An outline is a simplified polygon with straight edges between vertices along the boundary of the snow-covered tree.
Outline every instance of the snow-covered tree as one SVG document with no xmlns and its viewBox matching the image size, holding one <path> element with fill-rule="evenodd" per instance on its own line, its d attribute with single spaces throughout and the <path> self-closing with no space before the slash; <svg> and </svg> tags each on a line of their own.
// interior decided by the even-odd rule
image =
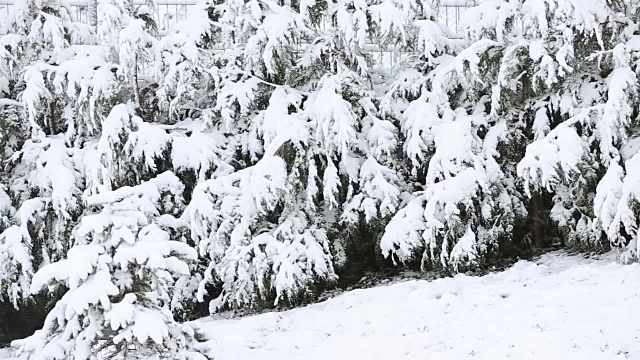
<svg viewBox="0 0 640 360">
<path fill-rule="evenodd" d="M 146 6 L 135 6 L 133 0 L 98 0 L 97 11 L 100 15 L 97 22 L 97 35 L 101 44 L 107 48 L 110 59 L 119 64 L 117 71 L 122 80 L 131 85 L 130 89 L 135 103 L 139 109 L 142 105 L 141 93 L 142 81 L 140 74 L 143 68 L 153 67 L 153 53 L 152 49 L 156 41 L 157 29 L 152 13 L 154 0 L 148 0 Z"/>
<path fill-rule="evenodd" d="M 0 104 L 4 109 L 0 117 L 3 124 L 2 137 L 3 151 L 2 158 L 7 166 L 3 176 L 10 204 L 16 207 L 0 233 L 0 245 L 4 250 L 0 280 L 3 296 L 17 306 L 23 298 L 30 296 L 29 283 L 33 274 L 40 267 L 61 258 L 69 248 L 68 233 L 82 210 L 80 198 L 84 174 L 81 161 L 81 150 L 69 147 L 65 140 L 65 127 L 74 128 L 73 118 L 85 113 L 75 105 L 89 103 L 88 89 L 90 80 L 82 69 L 69 76 L 68 67 L 59 64 L 67 61 L 76 40 L 79 44 L 90 38 L 82 26 L 72 22 L 67 7 L 59 1 L 30 1 L 15 5 L 12 21 L 14 32 L 2 37 L 2 72 L 2 82 L 6 84 Z M 94 75 L 93 62 L 89 72 Z"/>
<path fill-rule="evenodd" d="M 49 137 L 37 141 L 29 140 L 10 159 L 11 173 L 9 188 L 14 201 L 20 205 L 8 228 L 0 236 L 0 245 L 2 249 L 2 287 L 9 299 L 17 306 L 19 300 L 32 294 L 29 289 L 33 274 L 39 267 L 62 258 L 71 245 L 68 239 L 70 228 L 82 210 L 80 197 L 82 193 L 83 175 L 81 152 L 67 147 L 62 138 Z"/>
<path fill-rule="evenodd" d="M 305 119 L 299 114 L 288 114 L 288 107 L 295 104 L 300 98 L 280 88 L 273 92 L 269 105 L 259 120 L 274 127 L 265 127 L 264 137 L 268 142 L 260 159 L 253 165 L 234 172 L 207 180 L 197 185 L 186 213 L 191 224 L 192 234 L 198 243 L 202 254 L 208 256 L 211 261 L 200 289 L 199 298 L 203 298 L 206 283 L 216 278 L 223 282 L 223 292 L 218 301 L 212 303 L 213 308 L 229 304 L 238 308 L 255 306 L 262 300 L 270 299 L 274 295 L 276 305 L 282 299 L 293 302 L 304 296 L 309 287 L 320 280 L 331 281 L 335 277 L 327 235 L 321 219 L 316 213 L 311 187 L 317 189 L 312 168 L 308 168 L 310 161 L 305 155 L 304 148 L 309 143 L 309 133 Z"/>
<path fill-rule="evenodd" d="M 384 38 L 403 33 L 402 13 L 393 2 L 279 3 L 256 1 L 232 1 L 200 6 L 161 43 L 163 66 L 160 94 L 172 117 L 177 109 L 189 109 L 212 128 L 225 133 L 236 153 L 233 172 L 197 184 L 187 212 L 195 241 L 211 262 L 201 289 L 202 297 L 206 282 L 219 280 L 224 290 L 216 306 L 252 307 L 266 299 L 295 301 L 308 294 L 310 285 L 335 279 L 330 242 L 327 231 L 332 225 L 389 216 L 398 207 L 401 181 L 391 161 L 397 142 L 397 134 L 392 123 L 380 116 L 368 77 L 371 63 L 364 51 L 367 39 L 373 35 Z M 260 263 L 258 270 L 247 264 Z"/>
<path fill-rule="evenodd" d="M 17 307 L 44 289 L 43 285 L 51 280 L 49 271 L 74 264 L 71 254 L 80 254 L 83 245 L 75 234 L 96 207 L 109 207 L 104 203 L 91 205 L 93 197 L 128 185 L 135 187 L 173 167 L 202 175 L 215 169 L 217 150 L 225 144 L 224 138 L 216 144 L 207 143 L 209 136 L 198 129 L 167 129 L 142 121 L 126 105 L 114 106 L 118 101 L 126 100 L 128 87 L 123 81 L 128 75 L 129 58 L 112 57 L 107 41 L 98 46 L 92 28 L 72 22 L 67 4 L 57 1 L 31 1 L 15 6 L 14 32 L 2 37 L 1 78 L 3 98 L 0 102 L 3 124 L 9 124 L 0 135 L 8 165 L 3 171 L 0 207 L 0 247 L 3 251 L 0 278 L 2 297 Z M 146 286 L 160 293 L 147 299 L 140 293 L 132 306 L 145 315 L 145 305 L 168 324 L 169 333 L 161 329 L 154 336 L 155 345 L 149 346 L 142 337 L 132 340 L 131 331 L 137 334 L 135 317 L 120 318 L 118 327 L 112 321 L 110 331 L 99 332 L 84 320 L 100 312 L 106 320 L 106 308 L 93 308 L 90 315 L 79 309 L 70 325 L 62 320 L 71 320 L 55 311 L 67 307 L 68 291 L 48 318 L 45 328 L 27 342 L 21 344 L 23 357 L 62 358 L 96 356 L 95 350 L 107 343 L 110 352 L 131 351 L 131 346 L 148 347 L 173 359 L 172 351 L 190 345 L 185 339 L 194 335 L 178 331 L 171 312 L 183 312 L 197 287 L 198 278 L 193 268 L 178 270 L 171 268 L 149 281 L 147 274 L 134 282 L 139 292 Z M 170 235 L 171 246 L 160 249 L 169 262 L 173 261 L 174 242 L 185 230 L 178 220 L 168 224 L 166 216 L 159 220 L 153 218 L 131 230 L 137 236 Z M 54 292 L 62 295 L 70 285 L 68 278 L 60 278 Z M 197 163 L 184 154 L 194 151 L 206 157 Z M 192 265 L 196 253 L 191 250 L 183 254 Z M 81 334 L 72 329 L 79 324 L 90 328 Z M 121 271 L 133 271 L 127 263 L 121 262 Z M 73 341 L 86 342 L 91 348 L 73 345 Z M 117 243 L 107 244 L 115 257 Z M 50 343 L 49 349 L 42 349 L 38 341 Z M 168 160 L 160 152 L 172 149 Z M 188 140 L 199 138 L 204 141 L 194 144 Z M 176 210 L 179 214 L 182 202 L 176 202 Z M 111 266 L 112 276 L 121 277 Z M 124 50 L 133 42 L 122 42 Z M 118 339 L 114 338 L 120 332 L 125 342 Z M 111 294 L 111 301 L 117 301 L 117 294 Z M 38 277 L 46 279 L 38 285 Z M 135 195 L 144 198 L 148 193 Z M 60 354 L 56 347 L 64 348 Z"/>
<path fill-rule="evenodd" d="M 440 266 L 454 270 L 479 264 L 488 256 L 500 252 L 501 246 L 510 243 L 515 224 L 525 215 L 514 174 L 505 155 L 513 140 L 510 135 L 512 125 L 507 118 L 496 116 L 490 96 L 491 86 L 497 74 L 493 67 L 501 47 L 500 43 L 485 36 L 466 38 L 466 46 L 449 36 L 449 30 L 437 21 L 434 11 L 436 4 L 424 3 L 416 14 L 414 39 L 417 51 L 408 63 L 409 68 L 400 72 L 392 84 L 384 103 L 384 110 L 399 119 L 404 142 L 403 151 L 410 163 L 413 182 L 420 184 L 387 226 L 381 244 L 383 253 L 403 262 L 415 256 L 418 251 L 423 250 L 423 266 Z"/>
<path fill-rule="evenodd" d="M 31 292 L 63 285 L 68 289 L 47 317 L 43 328 L 27 339 L 14 342 L 18 349 L 18 358 L 31 359 L 93 359 L 104 358 L 207 359 L 192 349 L 195 333 L 193 328 L 175 323 L 172 313 L 173 307 L 185 300 L 176 285 L 181 278 L 190 276 L 190 264 L 197 259 L 197 252 L 184 242 L 171 236 L 181 224 L 174 216 L 180 209 L 183 187 L 178 178 L 170 173 L 164 173 L 148 181 L 132 187 L 122 187 L 116 190 L 101 192 L 86 199 L 88 207 L 98 209 L 95 213 L 85 215 L 73 232 L 74 246 L 68 252 L 65 259 L 44 267 L 37 272 L 31 284 Z"/>
<path fill-rule="evenodd" d="M 160 109 L 172 120 L 180 119 L 186 113 L 201 112 L 201 116 L 205 118 L 209 116 L 215 100 L 211 98 L 211 93 L 215 86 L 216 72 L 214 67 L 216 58 L 220 45 L 216 36 L 219 32 L 214 26 L 214 19 L 210 18 L 210 14 L 215 14 L 213 5 L 206 2 L 193 6 L 189 14 L 188 21 L 179 22 L 160 40 L 155 49 L 157 61 L 155 70 L 158 83 L 157 95 Z"/>
<path fill-rule="evenodd" d="M 616 171 L 615 163 L 620 161 L 620 151 L 631 134 L 635 105 L 637 80 L 633 40 L 636 18 L 634 2 L 564 1 L 550 1 L 544 6 L 532 1 L 522 2 L 520 10 L 524 38 L 512 53 L 521 52 L 521 57 L 528 57 L 534 68 L 526 78 L 532 89 L 526 96 L 533 99 L 531 111 L 536 113 L 531 125 L 534 141 L 527 147 L 526 154 L 518 166 L 518 173 L 525 181 L 526 189 L 541 189 L 554 193 L 551 217 L 558 225 L 564 237 L 574 245 L 592 247 L 601 245 L 600 203 L 594 204 L 595 192 L 609 191 L 612 184 L 600 182 L 605 171 Z M 518 70 L 514 69 L 504 73 L 505 80 Z M 617 238 L 609 238 L 614 244 L 621 241 Z"/>
</svg>

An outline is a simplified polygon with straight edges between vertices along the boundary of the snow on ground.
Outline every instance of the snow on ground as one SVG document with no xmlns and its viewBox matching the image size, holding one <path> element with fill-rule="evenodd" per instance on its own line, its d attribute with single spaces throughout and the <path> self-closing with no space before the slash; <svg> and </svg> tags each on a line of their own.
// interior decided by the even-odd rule
<svg viewBox="0 0 640 360">
<path fill-rule="evenodd" d="M 434 281 L 410 281 L 369 289 L 351 291 L 321 303 L 289 311 L 228 320 L 201 320 L 197 322 L 209 339 L 210 354 L 217 360 L 328 360 L 418 359 L 423 360 L 500 359 L 563 359 L 640 359 L 640 265 L 616 265 L 613 255 L 597 261 L 553 252 L 534 262 L 521 261 L 506 271 L 481 277 L 458 276 Z"/>
</svg>

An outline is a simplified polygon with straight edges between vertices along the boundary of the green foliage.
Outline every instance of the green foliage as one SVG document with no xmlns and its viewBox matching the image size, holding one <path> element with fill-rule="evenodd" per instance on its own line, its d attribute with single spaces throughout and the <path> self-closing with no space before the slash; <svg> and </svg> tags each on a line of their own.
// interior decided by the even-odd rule
<svg viewBox="0 0 640 360">
<path fill-rule="evenodd" d="M 341 224 L 331 229 L 329 236 L 334 246 L 334 254 L 339 249 L 338 257 L 345 257 L 342 260 L 342 266 L 338 267 L 338 286 L 341 288 L 346 288 L 357 283 L 363 276 L 374 273 L 384 273 L 396 269 L 391 259 L 383 257 L 381 252 L 379 243 L 385 227 L 389 219 L 379 218 L 366 222 L 362 213 L 359 219 L 355 224 Z M 406 264 L 411 268 L 418 269 L 420 264 L 414 263 L 412 264 Z"/>
<path fill-rule="evenodd" d="M 25 299 L 21 303 L 19 308 L 15 308 L 8 299 L 4 298 L 0 300 L 0 347 L 4 347 L 9 345 L 11 341 L 29 336 L 41 328 L 45 318 L 66 291 L 65 287 L 61 287 L 52 292 L 42 292 Z"/>
</svg>

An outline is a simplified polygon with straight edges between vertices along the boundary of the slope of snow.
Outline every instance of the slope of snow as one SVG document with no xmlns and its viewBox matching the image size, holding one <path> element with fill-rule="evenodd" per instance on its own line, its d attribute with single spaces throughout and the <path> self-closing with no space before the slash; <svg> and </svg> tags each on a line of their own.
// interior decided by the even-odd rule
<svg viewBox="0 0 640 360">
<path fill-rule="evenodd" d="M 418 359 L 422 360 L 501 359 L 640 359 L 640 322 L 634 312 L 640 305 L 640 265 L 622 265 L 615 263 L 615 253 L 598 260 L 553 253 L 544 256 L 535 262 L 521 261 L 506 271 L 481 277 L 458 276 L 434 281 L 408 281 L 376 288 L 351 291 L 321 303 L 285 312 L 263 314 L 239 319 L 223 320 L 204 319 L 195 322 L 210 340 L 207 344 L 211 356 L 217 360 L 289 360 Z"/>
</svg>

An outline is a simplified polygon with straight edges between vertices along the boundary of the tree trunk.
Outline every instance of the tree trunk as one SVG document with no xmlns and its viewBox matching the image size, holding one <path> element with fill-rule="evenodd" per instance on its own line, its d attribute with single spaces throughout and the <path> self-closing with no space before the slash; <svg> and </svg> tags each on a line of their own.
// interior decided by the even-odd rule
<svg viewBox="0 0 640 360">
<path fill-rule="evenodd" d="M 530 208 L 531 230 L 531 238 L 533 246 L 538 249 L 542 249 L 546 247 L 545 231 L 544 228 L 546 222 L 544 218 L 545 214 L 544 207 L 540 194 L 533 194 L 530 201 Z"/>
</svg>

